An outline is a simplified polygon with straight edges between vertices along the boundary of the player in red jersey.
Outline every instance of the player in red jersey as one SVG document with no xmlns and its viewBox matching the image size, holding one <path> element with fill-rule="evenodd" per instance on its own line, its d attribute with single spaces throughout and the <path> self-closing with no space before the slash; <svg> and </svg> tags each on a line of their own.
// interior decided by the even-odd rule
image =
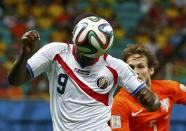
<svg viewBox="0 0 186 131">
<path fill-rule="evenodd" d="M 139 104 L 135 98 L 130 96 L 128 92 L 123 88 L 119 92 L 114 99 L 112 110 L 111 125 L 113 131 L 169 131 L 170 116 L 173 104 L 186 104 L 186 87 L 178 82 L 169 80 L 151 80 L 151 76 L 154 74 L 155 70 L 158 66 L 158 62 L 156 56 L 150 52 L 147 48 L 137 45 L 132 45 L 124 50 L 122 58 L 125 62 L 129 64 L 130 67 L 134 69 L 134 71 L 138 74 L 139 78 L 146 82 L 146 83 L 151 90 L 156 93 L 159 98 L 161 103 L 161 107 L 157 111 L 153 112 L 149 112 Z"/>
</svg>

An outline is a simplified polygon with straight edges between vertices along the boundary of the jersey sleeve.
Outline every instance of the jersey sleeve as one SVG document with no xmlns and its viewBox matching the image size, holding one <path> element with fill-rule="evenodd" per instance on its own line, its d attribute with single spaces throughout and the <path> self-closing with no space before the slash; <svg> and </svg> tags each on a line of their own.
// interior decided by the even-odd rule
<svg viewBox="0 0 186 131">
<path fill-rule="evenodd" d="M 112 130 L 113 131 L 130 131 L 129 121 L 130 119 L 130 110 L 126 103 L 123 100 L 123 98 L 119 97 L 116 95 L 116 96 L 113 103 L 112 108 L 112 113 L 110 123 Z"/>
<path fill-rule="evenodd" d="M 117 64 L 117 68 L 119 69 L 117 69 L 119 73 L 119 86 L 126 88 L 127 91 L 133 95 L 135 95 L 141 88 L 146 87 L 146 85 L 143 81 L 138 78 L 137 74 L 133 71 L 129 65 L 121 60 L 118 60 Z"/>
<path fill-rule="evenodd" d="M 39 50 L 29 59 L 28 58 L 27 65 L 27 69 L 29 70 L 32 77 L 32 78 L 36 77 L 42 73 L 49 70 L 49 68 L 52 62 L 55 55 L 57 54 L 68 45 L 64 44 L 66 43 L 51 43 L 49 44 L 48 44 L 44 46 Z"/>
<path fill-rule="evenodd" d="M 128 64 L 124 62 L 120 59 L 117 59 L 109 55 L 107 61 L 109 65 L 110 66 L 116 69 L 118 74 L 118 85 L 124 88 L 126 88 L 127 91 L 133 95 L 135 95 L 141 88 L 146 87 L 147 87 L 145 83 L 146 82 L 144 82 L 138 78 L 137 74 L 132 70 Z"/>
<path fill-rule="evenodd" d="M 171 87 L 170 90 L 171 95 L 172 93 L 172 98 L 175 103 L 178 104 L 186 104 L 186 86 L 177 82 L 173 81 L 170 81 L 169 83 Z"/>
</svg>

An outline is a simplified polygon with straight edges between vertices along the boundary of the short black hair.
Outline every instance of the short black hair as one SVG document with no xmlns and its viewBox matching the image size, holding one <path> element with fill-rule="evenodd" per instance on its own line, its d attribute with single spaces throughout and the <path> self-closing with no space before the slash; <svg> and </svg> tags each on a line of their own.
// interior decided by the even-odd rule
<svg viewBox="0 0 186 131">
<path fill-rule="evenodd" d="M 74 21 L 73 24 L 73 29 L 76 25 L 76 24 L 84 18 L 91 16 L 98 16 L 96 14 L 88 12 L 84 13 L 83 13 L 77 16 Z"/>
</svg>

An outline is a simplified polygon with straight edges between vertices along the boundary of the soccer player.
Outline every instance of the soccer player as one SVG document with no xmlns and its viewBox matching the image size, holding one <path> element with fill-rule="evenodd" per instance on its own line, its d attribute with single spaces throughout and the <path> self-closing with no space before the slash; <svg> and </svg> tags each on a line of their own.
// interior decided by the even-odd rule
<svg viewBox="0 0 186 131">
<path fill-rule="evenodd" d="M 170 116 L 173 104 L 186 104 L 186 87 L 178 82 L 169 80 L 151 80 L 151 76 L 153 75 L 159 64 L 155 55 L 151 53 L 149 49 L 143 46 L 136 45 L 132 45 L 127 48 L 123 50 L 122 59 L 138 74 L 139 78 L 146 82 L 150 90 L 152 90 L 159 98 L 161 103 L 161 107 L 157 111 L 153 112 L 149 112 L 138 103 L 136 99 L 129 94 L 124 88 L 121 88 L 118 94 L 114 98 L 112 110 L 111 122 L 112 130 L 115 131 L 169 131 Z"/>
<path fill-rule="evenodd" d="M 24 34 L 22 38 L 22 51 L 17 58 L 11 71 L 8 76 L 9 82 L 14 85 L 19 85 L 31 79 L 33 79 L 43 72 L 47 72 L 49 83 L 50 105 L 53 127 L 54 131 L 111 131 L 111 128 L 107 125 L 111 115 L 111 109 L 114 91 L 118 84 L 126 88 L 132 95 L 138 99 L 140 103 L 150 111 L 155 111 L 160 107 L 160 103 L 158 97 L 156 97 L 154 93 L 149 90 L 144 82 L 137 78 L 137 76 L 129 66 L 121 60 L 114 58 L 106 53 L 95 58 L 93 57 L 87 57 L 88 53 L 82 53 L 77 42 L 70 44 L 59 42 L 53 42 L 46 45 L 36 52 L 37 41 L 40 39 L 39 33 L 35 30 L 33 31 L 29 31 Z M 84 41 L 84 48 L 91 50 L 93 45 L 86 38 Z M 75 21 L 80 22 L 89 16 L 82 14 Z M 83 28 L 79 30 L 79 27 L 75 27 L 74 31 L 80 30 L 81 34 L 77 36 L 79 38 L 86 25 L 82 23 L 81 25 Z M 101 19 L 96 16 L 91 16 L 89 19 L 93 21 L 97 21 Z M 95 25 L 88 25 L 93 26 L 91 31 L 96 31 Z M 108 35 L 112 35 L 113 31 L 108 31 Z M 99 27 L 105 30 L 111 28 L 104 28 Z M 102 24 L 102 26 L 106 26 L 106 24 Z"/>
</svg>

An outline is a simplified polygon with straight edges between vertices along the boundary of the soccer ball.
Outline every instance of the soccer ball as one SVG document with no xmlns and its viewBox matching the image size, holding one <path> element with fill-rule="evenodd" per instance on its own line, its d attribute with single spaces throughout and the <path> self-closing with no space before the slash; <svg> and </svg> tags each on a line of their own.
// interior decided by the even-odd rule
<svg viewBox="0 0 186 131">
<path fill-rule="evenodd" d="M 93 16 L 89 16 L 91 17 L 87 17 L 78 22 L 73 31 L 73 36 L 72 40 L 75 45 L 82 55 L 93 58 L 97 58 L 97 57 L 101 56 L 109 50 L 113 43 L 113 38 L 114 38 L 113 34 L 113 30 L 110 24 L 105 20 L 99 17 Z"/>
</svg>

